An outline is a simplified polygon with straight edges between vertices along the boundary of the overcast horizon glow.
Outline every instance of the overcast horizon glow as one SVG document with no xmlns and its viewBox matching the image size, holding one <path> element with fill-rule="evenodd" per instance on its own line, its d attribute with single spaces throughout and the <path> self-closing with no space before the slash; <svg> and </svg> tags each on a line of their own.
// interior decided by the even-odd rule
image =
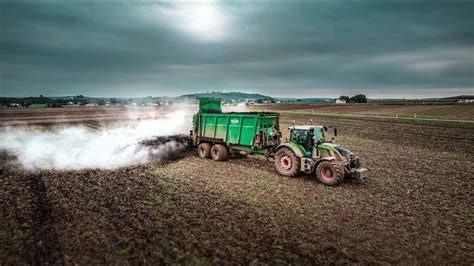
<svg viewBox="0 0 474 266">
<path fill-rule="evenodd" d="M 82 95 L 104 97 L 172 96 L 209 91 L 237 91 L 262 94 L 274 97 L 334 97 L 362 93 L 371 98 L 416 98 L 443 97 L 474 93 L 474 2 L 457 2 L 429 1 L 403 2 L 349 1 L 301 3 L 229 3 L 210 1 L 199 3 L 95 2 L 0 2 L 0 96 L 39 96 Z"/>
</svg>

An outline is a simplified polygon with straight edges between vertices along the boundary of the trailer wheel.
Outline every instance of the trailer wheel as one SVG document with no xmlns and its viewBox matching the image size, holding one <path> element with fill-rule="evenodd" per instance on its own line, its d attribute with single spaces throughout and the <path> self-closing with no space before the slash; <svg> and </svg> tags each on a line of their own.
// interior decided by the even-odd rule
<svg viewBox="0 0 474 266">
<path fill-rule="evenodd" d="M 212 146 L 211 151 L 211 156 L 213 160 L 218 161 L 223 161 L 228 159 L 229 152 L 227 148 L 227 147 L 222 144 L 216 144 Z"/>
<path fill-rule="evenodd" d="M 282 175 L 286 176 L 293 177 L 299 174 L 300 170 L 300 164 L 301 164 L 300 160 L 294 153 L 291 149 L 287 148 L 281 148 L 276 152 L 275 157 L 275 166 L 277 171 Z"/>
<path fill-rule="evenodd" d="M 324 184 L 330 186 L 335 186 L 343 182 L 344 176 L 344 169 L 342 165 L 338 162 L 334 160 L 331 161 L 324 161 L 318 164 L 317 169 L 316 167 L 315 173 L 319 181 Z"/>
<path fill-rule="evenodd" d="M 211 145 L 208 143 L 201 143 L 198 147 L 197 151 L 199 156 L 199 157 L 204 159 L 206 158 L 210 158 L 211 156 Z"/>
</svg>

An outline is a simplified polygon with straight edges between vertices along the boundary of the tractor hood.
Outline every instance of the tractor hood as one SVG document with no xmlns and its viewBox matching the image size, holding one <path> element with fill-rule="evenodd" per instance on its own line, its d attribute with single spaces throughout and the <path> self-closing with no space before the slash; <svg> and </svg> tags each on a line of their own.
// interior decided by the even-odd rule
<svg viewBox="0 0 474 266">
<path fill-rule="evenodd" d="M 331 143 L 327 142 L 328 143 L 322 143 L 318 144 L 318 148 L 332 150 L 337 150 L 338 145 L 336 144 Z"/>
<path fill-rule="evenodd" d="M 321 149 L 330 150 L 339 154 L 347 160 L 349 161 L 351 160 L 351 156 L 353 156 L 353 153 L 348 149 L 343 147 L 336 144 L 330 143 L 322 143 L 318 145 L 318 149 Z"/>
<path fill-rule="evenodd" d="M 348 149 L 336 144 L 331 143 L 327 142 L 329 143 L 322 143 L 318 145 L 318 148 L 323 149 L 331 150 L 336 151 L 340 153 L 345 157 L 349 157 L 347 156 L 353 153 Z"/>
</svg>

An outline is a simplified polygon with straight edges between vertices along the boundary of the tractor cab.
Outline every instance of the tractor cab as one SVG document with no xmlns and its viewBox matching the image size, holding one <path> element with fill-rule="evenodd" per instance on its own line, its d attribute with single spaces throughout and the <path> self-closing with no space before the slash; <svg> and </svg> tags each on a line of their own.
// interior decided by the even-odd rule
<svg viewBox="0 0 474 266">
<path fill-rule="evenodd" d="M 325 142 L 324 127 L 319 126 L 302 125 L 304 126 L 295 126 L 289 127 L 290 131 L 290 141 L 294 143 L 298 144 L 306 150 L 304 151 L 311 151 L 314 146 Z"/>
</svg>

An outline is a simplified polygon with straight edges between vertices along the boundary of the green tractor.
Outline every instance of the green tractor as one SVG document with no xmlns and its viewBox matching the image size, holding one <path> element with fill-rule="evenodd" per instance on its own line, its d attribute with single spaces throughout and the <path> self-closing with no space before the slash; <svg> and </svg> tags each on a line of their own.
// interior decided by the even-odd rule
<svg viewBox="0 0 474 266">
<path fill-rule="evenodd" d="M 325 136 L 326 127 L 318 126 L 307 125 L 303 126 L 295 126 L 289 127 L 290 133 L 290 139 L 276 147 L 274 155 L 275 161 L 275 166 L 278 172 L 283 175 L 292 177 L 298 175 L 301 171 L 310 174 L 314 173 L 319 181 L 326 185 L 333 186 L 337 185 L 343 181 L 344 177 L 351 177 L 355 179 L 362 179 L 367 176 L 367 169 L 362 168 L 358 157 L 347 149 L 332 143 L 332 139 L 328 141 Z M 338 136 L 336 127 L 334 130 L 334 136 Z"/>
<path fill-rule="evenodd" d="M 259 154 L 269 157 L 274 157 L 277 171 L 281 174 L 287 176 L 295 176 L 301 172 L 309 174 L 314 173 L 323 184 L 333 186 L 339 184 L 346 176 L 361 179 L 367 175 L 367 170 L 361 167 L 358 158 L 348 150 L 325 139 L 325 132 L 327 128 L 320 126 L 290 126 L 290 140 L 283 143 L 281 142 L 280 117 L 278 113 L 270 112 L 236 112 L 224 113 L 221 109 L 221 103 L 219 99 L 203 98 L 199 102 L 199 112 L 193 116 L 193 127 L 190 133 L 191 140 L 201 158 L 211 158 L 217 161 L 227 160 L 229 155 L 238 153 L 253 154 Z"/>
</svg>

